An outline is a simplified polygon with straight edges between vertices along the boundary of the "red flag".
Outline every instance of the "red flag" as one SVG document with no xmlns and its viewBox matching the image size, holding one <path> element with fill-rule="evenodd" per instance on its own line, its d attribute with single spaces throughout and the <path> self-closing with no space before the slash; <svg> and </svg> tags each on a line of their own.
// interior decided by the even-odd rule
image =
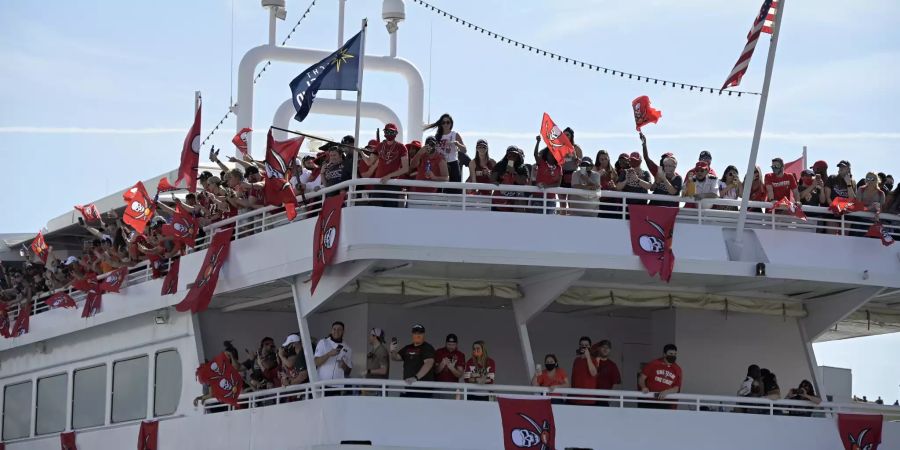
<svg viewBox="0 0 900 450">
<path fill-rule="evenodd" d="M 806 222 L 807 218 L 805 213 L 802 208 L 798 206 L 787 198 L 783 197 L 782 199 L 775 202 L 773 202 L 773 209 L 783 209 L 788 211 L 796 217 Z"/>
<path fill-rule="evenodd" d="M 221 402 L 237 406 L 237 399 L 242 390 L 242 379 L 239 373 L 233 366 L 228 355 L 223 352 L 217 356 L 211 361 L 200 365 L 196 371 L 196 376 L 201 383 L 209 386 L 211 395 Z"/>
<path fill-rule="evenodd" d="M 662 114 L 659 110 L 655 109 L 650 106 L 650 100 L 648 96 L 640 96 L 633 100 L 632 104 L 633 112 L 636 124 L 636 130 L 640 131 L 643 126 L 649 123 L 657 123 Z"/>
<path fill-rule="evenodd" d="M 883 416 L 878 415 L 850 414 L 838 413 L 838 429 L 840 438 L 845 450 L 877 450 L 878 446 L 881 442 Z"/>
<path fill-rule="evenodd" d="M 39 232 L 32 242 L 30 247 L 33 252 L 46 264 L 48 258 L 49 252 L 49 248 L 43 236 L 42 232 Z"/>
<path fill-rule="evenodd" d="M 566 156 L 574 151 L 574 146 L 569 140 L 568 136 L 558 128 L 546 112 L 543 115 L 541 127 L 541 136 L 545 144 L 556 160 L 558 164 L 562 165 Z"/>
<path fill-rule="evenodd" d="M 44 301 L 47 306 L 51 309 L 60 308 L 76 308 L 77 306 L 75 300 L 65 292 L 59 292 L 54 294 L 48 298 Z"/>
<path fill-rule="evenodd" d="M 8 338 L 12 337 L 10 328 L 11 324 L 9 319 L 8 310 L 4 302 L 0 302 L 0 333 L 4 338 Z"/>
<path fill-rule="evenodd" d="M 139 233 L 143 234 L 147 225 L 152 218 L 155 212 L 155 205 L 151 198 L 148 194 L 142 182 L 138 181 L 136 185 L 123 194 L 123 198 L 126 203 L 126 207 L 123 213 L 123 218 L 124 222 L 133 228 Z"/>
<path fill-rule="evenodd" d="M 837 215 L 841 216 L 847 213 L 853 212 L 864 211 L 866 210 L 865 205 L 849 198 L 839 197 L 835 197 L 829 207 L 830 210 Z"/>
<path fill-rule="evenodd" d="M 85 206 L 79 205 L 74 206 L 74 210 L 75 209 L 80 212 L 86 222 L 99 221 L 100 219 L 100 213 L 97 207 L 93 204 L 83 205 Z"/>
<path fill-rule="evenodd" d="M 503 431 L 504 449 L 509 450 L 529 449 L 544 450 L 555 450 L 555 425 L 550 398 L 534 399 L 523 399 L 507 398 L 500 396 L 498 400 Z"/>
<path fill-rule="evenodd" d="M 118 293 L 125 282 L 128 274 L 128 267 L 122 267 L 108 274 L 102 281 L 99 286 L 99 291 L 102 293 Z"/>
<path fill-rule="evenodd" d="M 93 289 L 88 291 L 86 295 L 86 300 L 82 312 L 81 317 L 86 318 L 91 317 L 100 312 L 102 303 L 102 292 Z"/>
<path fill-rule="evenodd" d="M 175 181 L 174 186 L 179 186 L 183 180 L 186 181 L 186 187 L 191 192 L 196 192 L 199 160 L 199 154 L 201 142 L 200 137 L 201 116 L 202 104 L 196 110 L 193 124 L 184 140 L 178 177 Z"/>
<path fill-rule="evenodd" d="M 168 295 L 177 293 L 179 271 L 180 267 L 180 258 L 176 258 L 171 260 L 168 272 L 163 282 L 160 295 Z"/>
<path fill-rule="evenodd" d="M 264 189 L 264 196 L 266 205 L 284 206 L 288 220 L 293 220 L 296 216 L 296 194 L 289 182 L 295 160 L 303 140 L 303 136 L 285 141 L 275 141 L 270 128 L 267 138 L 267 146 L 265 162 L 266 174 Z"/>
<path fill-rule="evenodd" d="M 74 430 L 69 432 L 64 432 L 60 434 L 60 440 L 61 450 L 77 450 L 76 439 Z"/>
<path fill-rule="evenodd" d="M 199 221 L 188 212 L 183 210 L 180 206 L 176 206 L 175 215 L 173 215 L 171 224 L 162 225 L 161 231 L 164 236 L 171 238 L 174 242 L 182 247 L 188 246 L 193 248 L 195 244 L 195 239 L 199 229 Z"/>
<path fill-rule="evenodd" d="M 341 215 L 345 197 L 345 193 L 341 192 L 338 196 L 326 197 L 314 228 L 313 241 L 313 267 L 311 279 L 311 292 L 313 294 L 326 267 L 332 263 L 336 253 L 340 235 Z"/>
<path fill-rule="evenodd" d="M 179 189 L 176 187 L 171 185 L 167 177 L 164 177 L 159 180 L 157 187 L 157 195 L 164 192 L 173 191 Z"/>
<path fill-rule="evenodd" d="M 629 205 L 630 230 L 633 253 L 640 257 L 642 263 L 650 276 L 655 276 L 658 272 L 663 281 L 669 282 L 674 266 L 675 258 L 672 249 L 673 234 L 678 208 L 643 205 Z"/>
<path fill-rule="evenodd" d="M 19 311 L 11 332 L 11 337 L 18 337 L 28 333 L 29 329 L 30 317 L 32 309 L 32 301 L 29 300 L 24 303 L 20 304 Z"/>
<path fill-rule="evenodd" d="M 243 128 L 233 137 L 232 142 L 237 148 L 243 156 L 248 156 L 247 136 L 252 132 L 252 128 Z"/>
<path fill-rule="evenodd" d="M 158 450 L 157 444 L 158 428 L 159 422 L 154 420 L 155 421 L 142 421 L 140 427 L 137 446 L 137 450 Z"/>
<path fill-rule="evenodd" d="M 227 228 L 217 230 L 207 251 L 206 255 L 195 282 L 183 300 L 175 306 L 177 311 L 184 312 L 189 310 L 196 314 L 206 310 L 212 298 L 218 279 L 220 270 L 227 259 L 234 228 Z"/>
<path fill-rule="evenodd" d="M 888 231 L 883 228 L 883 224 L 879 221 L 870 226 L 870 227 L 865 235 L 867 237 L 873 237 L 881 239 L 883 245 L 888 246 L 892 245 L 895 241 L 893 237 Z"/>
<path fill-rule="evenodd" d="M 792 174 L 795 178 L 795 179 L 799 180 L 801 176 L 802 171 L 805 169 L 802 157 L 790 162 L 784 163 L 783 169 L 784 173 Z"/>
</svg>

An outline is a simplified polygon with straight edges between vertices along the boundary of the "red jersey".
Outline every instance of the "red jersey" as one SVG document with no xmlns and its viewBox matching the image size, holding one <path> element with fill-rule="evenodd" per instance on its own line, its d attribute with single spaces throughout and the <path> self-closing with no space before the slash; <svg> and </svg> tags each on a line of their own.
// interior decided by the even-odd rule
<svg viewBox="0 0 900 450">
<path fill-rule="evenodd" d="M 682 381 L 682 372 L 680 367 L 676 363 L 670 364 L 665 361 L 663 357 L 647 363 L 642 372 L 646 377 L 646 386 L 652 392 L 659 392 L 670 389 L 674 387 L 681 387 Z"/>
<path fill-rule="evenodd" d="M 485 384 L 493 384 L 495 379 L 495 371 L 496 369 L 494 360 L 489 357 L 484 365 L 479 365 L 474 358 L 470 358 L 466 363 L 464 377 L 466 381 L 471 383 L 470 378 L 480 379 L 485 376 Z"/>
<path fill-rule="evenodd" d="M 555 369 L 555 373 L 552 377 L 549 371 L 543 370 L 541 372 L 537 378 L 538 385 L 544 387 L 559 386 L 565 384 L 567 376 L 566 372 L 562 368 L 558 367 Z"/>
<path fill-rule="evenodd" d="M 381 178 L 396 171 L 401 168 L 402 164 L 401 158 L 408 156 L 407 148 L 402 144 L 396 141 L 383 141 L 376 147 L 375 152 L 378 157 L 378 165 L 375 172 L 375 178 Z"/>
<path fill-rule="evenodd" d="M 421 181 L 432 181 L 426 178 L 426 172 L 431 172 L 432 176 L 439 177 L 447 176 L 447 174 L 442 172 L 440 163 L 445 160 L 442 154 L 434 151 L 430 156 L 426 154 L 420 158 L 417 169 L 415 179 Z M 437 192 L 437 188 L 416 187 L 411 190 L 414 192 Z"/>
<path fill-rule="evenodd" d="M 597 365 L 596 388 L 604 390 L 612 390 L 616 384 L 621 384 L 621 376 L 618 368 L 615 362 L 609 359 L 605 360 L 601 359 L 597 361 Z"/>
<path fill-rule="evenodd" d="M 789 200 L 795 200 L 793 198 L 792 191 L 798 188 L 797 180 L 792 174 L 782 173 L 782 176 L 777 176 L 773 173 L 765 174 L 764 183 L 766 187 L 771 186 L 773 190 L 774 202 L 786 197 Z"/>
<path fill-rule="evenodd" d="M 448 358 L 453 366 L 457 368 L 460 372 L 464 372 L 465 355 L 458 350 L 451 352 L 446 347 L 436 350 L 434 357 L 435 370 L 444 358 Z M 460 378 L 453 375 L 449 368 L 445 368 L 439 372 L 435 371 L 435 377 L 434 381 L 445 382 L 458 382 Z"/>
<path fill-rule="evenodd" d="M 549 187 L 557 185 L 560 181 L 562 176 L 560 166 L 552 166 L 542 159 L 539 159 L 537 165 L 536 184 L 543 184 Z"/>
</svg>

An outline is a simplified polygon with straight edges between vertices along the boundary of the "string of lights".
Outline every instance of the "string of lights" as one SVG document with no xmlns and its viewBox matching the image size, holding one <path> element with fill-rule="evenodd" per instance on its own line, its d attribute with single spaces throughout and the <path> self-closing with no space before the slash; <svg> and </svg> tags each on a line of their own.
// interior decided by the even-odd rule
<svg viewBox="0 0 900 450">
<path fill-rule="evenodd" d="M 728 97 L 736 94 L 738 98 L 744 95 L 760 95 L 758 92 L 727 90 L 688 83 L 668 80 L 628 72 L 585 62 L 574 58 L 568 57 L 530 45 L 497 33 L 465 20 L 432 5 L 423 0 L 414 0 L 412 1 L 469 29 L 480 32 L 508 44 L 551 59 L 597 72 L 601 71 L 605 74 L 622 78 L 626 77 L 630 80 L 649 83 L 656 85 L 662 84 L 662 86 L 678 87 L 701 93 L 709 92 L 711 94 L 717 93 L 721 95 L 727 93 Z"/>
<path fill-rule="evenodd" d="M 300 24 L 308 15 L 313 7 L 315 6 L 318 0 L 313 0 L 298 20 L 291 30 L 280 44 L 283 46 L 290 40 Z M 236 104 L 232 104 L 224 116 L 203 140 L 200 145 L 201 149 L 209 139 L 213 136 L 228 117 L 230 117 Z M 271 64 L 271 60 L 266 62 L 254 78 L 253 83 L 256 84 L 262 75 Z"/>
</svg>

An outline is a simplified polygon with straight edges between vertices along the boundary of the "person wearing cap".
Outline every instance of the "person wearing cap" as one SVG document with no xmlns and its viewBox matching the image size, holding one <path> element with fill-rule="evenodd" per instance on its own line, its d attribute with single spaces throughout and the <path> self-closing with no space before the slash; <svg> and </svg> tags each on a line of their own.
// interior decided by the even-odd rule
<svg viewBox="0 0 900 450">
<path fill-rule="evenodd" d="M 409 170 L 408 174 L 404 175 L 399 179 L 416 180 L 417 179 L 418 167 L 414 160 L 416 156 L 422 148 L 422 142 L 415 140 L 407 144 L 405 144 L 410 162 Z"/>
<path fill-rule="evenodd" d="M 709 151 L 704 150 L 700 152 L 698 160 L 707 163 L 708 170 L 708 174 L 714 176 L 712 177 L 719 178 L 716 172 L 711 165 L 712 161 L 712 157 Z M 694 168 L 690 169 L 685 176 L 685 180 L 689 180 L 695 175 L 693 174 Z"/>
<path fill-rule="evenodd" d="M 690 198 L 697 201 L 707 198 L 718 198 L 719 192 L 719 186 L 718 179 L 710 174 L 708 163 L 699 160 L 692 171 L 693 177 L 689 180 L 684 192 L 684 197 Z M 697 208 L 697 204 L 692 202 L 686 202 L 685 207 L 690 208 Z"/>
<path fill-rule="evenodd" d="M 828 180 L 828 175 L 827 171 L 828 169 L 828 165 L 826 161 L 822 160 L 818 160 L 810 167 L 815 175 L 819 175 L 822 180 Z"/>
<path fill-rule="evenodd" d="M 642 144 L 642 152 L 650 172 L 654 180 L 651 189 L 651 194 L 663 196 L 679 196 L 681 192 L 683 181 L 681 176 L 676 172 L 677 164 L 677 160 L 672 153 L 667 153 L 662 156 L 659 166 L 650 159 L 645 135 L 642 132 L 638 134 Z M 657 206 L 678 207 L 680 202 L 676 201 L 650 200 L 649 204 Z"/>
<path fill-rule="evenodd" d="M 651 177 L 649 172 L 641 168 L 642 158 L 638 152 L 632 152 L 628 157 L 628 167 L 618 173 L 618 177 L 616 185 L 616 189 L 620 191 L 646 194 L 652 186 L 650 181 Z M 626 200 L 626 204 L 647 204 L 647 200 L 630 198 Z"/>
<path fill-rule="evenodd" d="M 829 176 L 825 183 L 826 198 L 827 198 L 829 205 L 837 198 L 852 200 L 857 198 L 857 189 L 851 173 L 851 165 L 849 161 L 843 160 L 837 164 L 838 170 L 837 174 Z M 832 219 L 839 220 L 840 215 L 832 215 Z M 839 234 L 840 230 L 831 230 L 831 234 Z"/>
<path fill-rule="evenodd" d="M 449 180 L 448 163 L 444 158 L 443 154 L 436 149 L 437 142 L 434 137 L 429 136 L 422 147 L 413 158 L 410 165 L 416 168 L 416 172 L 415 179 L 419 181 L 428 181 L 441 182 Z M 413 187 L 410 191 L 415 192 L 435 193 L 439 189 L 431 187 Z M 434 197 L 430 197 L 418 196 L 425 200 L 434 199 Z"/>
<path fill-rule="evenodd" d="M 444 157 L 447 162 L 449 173 L 449 180 L 452 182 L 461 182 L 461 171 L 459 159 L 459 153 L 466 153 L 467 149 L 462 138 L 457 132 L 453 131 L 454 122 L 452 117 L 448 114 L 444 112 L 437 121 L 425 127 L 424 130 L 435 129 L 435 137 L 437 145 L 437 149 Z M 446 193 L 459 193 L 459 190 L 454 190 L 445 190 Z"/>
<path fill-rule="evenodd" d="M 385 193 L 373 194 L 374 198 L 381 199 L 374 204 L 386 207 L 402 207 L 402 201 L 401 186 L 385 185 L 389 180 L 399 178 L 409 173 L 409 159 L 406 147 L 401 143 L 395 140 L 398 132 L 396 125 L 388 122 L 383 129 L 385 140 L 379 143 L 370 159 L 370 164 L 376 164 L 374 177 L 380 179 L 381 186 L 373 188 L 382 191 L 393 191 L 398 193 Z"/>
<path fill-rule="evenodd" d="M 567 215 L 587 217 L 597 217 L 597 213 L 599 205 L 598 189 L 600 189 L 601 177 L 599 173 L 594 170 L 594 163 L 590 157 L 584 156 L 579 165 L 578 170 L 573 173 L 571 180 L 571 188 L 586 191 L 584 195 L 570 195 L 568 203 L 569 208 Z"/>
<path fill-rule="evenodd" d="M 617 364 L 610 358 L 611 350 L 611 341 L 604 339 L 593 345 L 591 351 L 592 354 L 596 354 L 596 389 L 605 390 L 613 390 L 617 384 L 621 384 L 621 375 Z M 601 401 L 600 404 L 608 407 L 608 403 Z"/>
<path fill-rule="evenodd" d="M 514 146 L 509 146 L 506 150 L 504 157 L 495 165 L 491 175 L 494 183 L 500 185 L 528 185 L 527 179 L 528 174 L 524 164 L 524 155 L 518 147 Z M 509 212 L 518 210 L 517 208 L 511 207 L 519 204 L 517 192 L 498 189 L 492 193 L 492 211 L 504 211 Z"/>
<path fill-rule="evenodd" d="M 367 146 L 363 149 L 358 161 L 357 174 L 359 178 L 372 178 L 375 172 L 377 163 L 377 158 L 373 158 L 373 153 L 379 144 L 377 140 L 372 139 L 368 141 Z M 371 186 L 359 186 L 359 190 L 364 190 L 371 189 Z"/>
<path fill-rule="evenodd" d="M 308 373 L 301 340 L 298 334 L 294 333 L 287 336 L 283 344 L 278 350 L 278 358 L 280 363 L 278 367 L 279 383 L 281 387 L 286 386 L 304 383 L 308 381 Z"/>
<path fill-rule="evenodd" d="M 782 199 L 786 199 L 791 202 L 795 202 L 799 204 L 799 194 L 797 181 L 793 174 L 784 173 L 784 163 L 782 158 L 773 158 L 771 167 L 773 172 L 766 174 L 764 181 L 767 193 L 767 201 L 772 202 L 780 201 Z"/>
<path fill-rule="evenodd" d="M 392 340 L 390 348 L 392 361 L 403 361 L 403 377 L 408 386 L 418 381 L 434 381 L 433 369 L 435 362 L 435 349 L 425 339 L 425 327 L 420 324 L 416 324 L 411 328 L 412 342 L 402 348 L 398 348 L 396 340 Z M 433 395 L 429 392 L 406 392 L 403 397 L 412 397 L 429 398 Z"/>
<path fill-rule="evenodd" d="M 798 183 L 799 201 L 802 206 L 827 207 L 828 203 L 824 188 L 825 184 L 823 179 L 811 169 L 804 169 L 801 173 Z M 818 223 L 813 218 L 830 216 L 828 214 L 812 212 L 807 212 L 808 223 L 814 226 Z M 826 233 L 827 229 L 817 228 L 816 233 Z"/>
<path fill-rule="evenodd" d="M 489 157 L 489 146 L 487 141 L 483 139 L 479 139 L 476 144 L 476 153 L 474 158 L 470 161 L 468 166 L 469 170 L 469 176 L 466 182 L 486 184 L 492 183 L 491 175 L 492 171 L 496 165 L 496 161 Z M 469 193 L 475 195 L 486 196 L 490 195 L 491 191 L 487 190 L 479 190 Z M 472 199 L 476 202 L 482 202 L 484 199 Z"/>
<path fill-rule="evenodd" d="M 459 382 L 460 378 L 464 372 L 465 356 L 462 352 L 458 350 L 458 337 L 452 333 L 447 335 L 445 342 L 445 346 L 439 349 L 435 353 L 435 367 L 434 369 L 435 381 L 442 382 Z"/>
<path fill-rule="evenodd" d="M 322 339 L 317 343 L 314 356 L 319 380 L 343 379 L 347 376 L 352 368 L 352 354 L 350 346 L 343 341 L 345 327 L 343 322 L 335 321 L 331 327 L 331 331 L 328 337 Z"/>
<path fill-rule="evenodd" d="M 390 372 L 389 350 L 385 347 L 385 338 L 384 331 L 379 328 L 372 328 L 369 333 L 368 339 L 371 347 L 367 355 L 365 378 L 370 379 L 388 379 Z"/>
</svg>

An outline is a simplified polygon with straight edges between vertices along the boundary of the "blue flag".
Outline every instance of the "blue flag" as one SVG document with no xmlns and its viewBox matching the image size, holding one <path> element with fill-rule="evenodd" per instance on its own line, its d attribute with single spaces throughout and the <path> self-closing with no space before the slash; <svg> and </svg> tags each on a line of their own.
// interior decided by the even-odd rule
<svg viewBox="0 0 900 450">
<path fill-rule="evenodd" d="M 353 91 L 358 90 L 359 70 L 362 56 L 361 47 L 363 30 L 349 40 L 339 49 L 318 63 L 310 67 L 293 79 L 289 85 L 291 89 L 293 105 L 296 111 L 295 119 L 302 122 L 309 113 L 316 95 L 319 89 Z"/>
</svg>

